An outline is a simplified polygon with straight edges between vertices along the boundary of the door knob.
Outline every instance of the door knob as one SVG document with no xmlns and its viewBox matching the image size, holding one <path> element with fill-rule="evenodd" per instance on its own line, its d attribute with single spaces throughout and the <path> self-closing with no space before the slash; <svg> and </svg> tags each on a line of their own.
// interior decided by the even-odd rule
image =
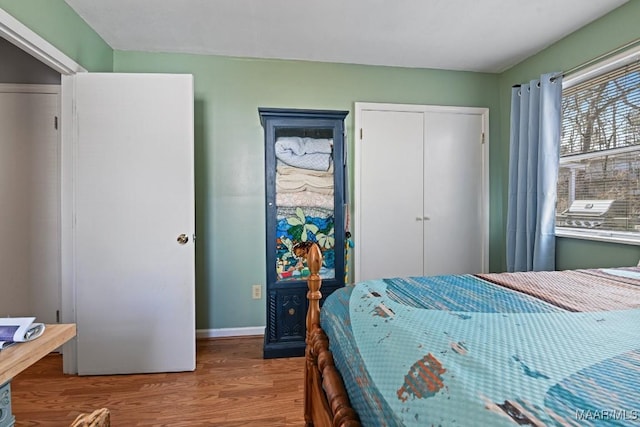
<svg viewBox="0 0 640 427">
<path fill-rule="evenodd" d="M 416 217 L 416 221 L 422 221 L 423 220 L 422 217 Z"/>
<path fill-rule="evenodd" d="M 177 238 L 177 242 L 181 245 L 183 245 L 187 243 L 189 239 L 187 235 L 185 234 L 180 234 Z"/>
</svg>

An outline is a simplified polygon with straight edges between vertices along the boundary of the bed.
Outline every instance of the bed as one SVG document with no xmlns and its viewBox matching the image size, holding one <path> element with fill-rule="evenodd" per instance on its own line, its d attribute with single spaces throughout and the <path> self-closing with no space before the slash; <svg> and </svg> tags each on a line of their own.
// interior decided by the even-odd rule
<svg viewBox="0 0 640 427">
<path fill-rule="evenodd" d="M 308 426 L 403 426 L 446 425 L 469 426 L 550 425 L 569 426 L 598 425 L 640 425 L 640 268 L 591 269 L 556 272 L 539 272 L 395 278 L 368 281 L 339 289 L 326 298 L 321 310 L 320 248 L 312 244 L 306 255 L 309 268 L 305 386 L 305 421 Z"/>
</svg>

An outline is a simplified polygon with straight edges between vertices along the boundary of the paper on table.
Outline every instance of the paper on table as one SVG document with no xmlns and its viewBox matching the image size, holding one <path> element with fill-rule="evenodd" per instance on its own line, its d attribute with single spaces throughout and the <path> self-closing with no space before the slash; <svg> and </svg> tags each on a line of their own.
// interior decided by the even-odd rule
<svg viewBox="0 0 640 427">
<path fill-rule="evenodd" d="M 12 318 L 0 318 L 0 350 L 1 350 L 17 342 L 24 342 L 33 340 L 41 336 L 45 329 L 45 325 L 42 323 L 35 323 L 35 317 L 14 317 Z"/>
</svg>

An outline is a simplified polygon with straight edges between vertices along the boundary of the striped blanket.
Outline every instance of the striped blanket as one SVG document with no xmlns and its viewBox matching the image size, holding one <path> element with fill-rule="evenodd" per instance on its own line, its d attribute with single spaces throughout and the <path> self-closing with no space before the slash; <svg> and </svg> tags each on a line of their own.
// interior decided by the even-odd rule
<svg viewBox="0 0 640 427">
<path fill-rule="evenodd" d="M 513 273 L 401 278 L 368 281 L 336 291 L 328 297 L 321 312 L 321 325 L 329 337 L 336 364 L 342 375 L 352 404 L 364 426 L 404 426 L 445 425 L 466 426 L 553 425 L 565 426 L 600 425 L 640 425 L 640 268 L 533 273 Z"/>
</svg>

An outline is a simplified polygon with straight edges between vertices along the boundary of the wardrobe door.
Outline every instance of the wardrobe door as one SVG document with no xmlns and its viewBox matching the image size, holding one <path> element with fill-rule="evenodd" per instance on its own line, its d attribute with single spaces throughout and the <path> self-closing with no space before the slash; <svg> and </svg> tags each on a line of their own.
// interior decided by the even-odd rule
<svg viewBox="0 0 640 427">
<path fill-rule="evenodd" d="M 360 263 L 356 267 L 356 280 L 365 280 L 385 277 L 422 275 L 424 258 L 423 237 L 424 218 L 423 207 L 424 180 L 423 176 L 424 116 L 423 112 L 393 111 L 363 111 L 361 116 L 363 133 L 360 142 L 359 170 L 355 179 L 359 179 L 358 218 L 359 241 L 355 248 Z"/>
<path fill-rule="evenodd" d="M 304 255 L 309 244 L 316 243 L 320 246 L 324 260 L 319 273 L 323 281 L 322 294 L 326 296 L 344 284 L 345 265 L 344 246 L 345 238 L 344 215 L 344 177 L 345 171 L 343 135 L 345 111 L 299 110 L 260 108 L 259 112 L 265 132 L 266 216 L 266 263 L 267 313 L 264 352 L 264 358 L 299 356 L 304 354 L 306 333 L 307 279 L 310 274 Z"/>
</svg>

